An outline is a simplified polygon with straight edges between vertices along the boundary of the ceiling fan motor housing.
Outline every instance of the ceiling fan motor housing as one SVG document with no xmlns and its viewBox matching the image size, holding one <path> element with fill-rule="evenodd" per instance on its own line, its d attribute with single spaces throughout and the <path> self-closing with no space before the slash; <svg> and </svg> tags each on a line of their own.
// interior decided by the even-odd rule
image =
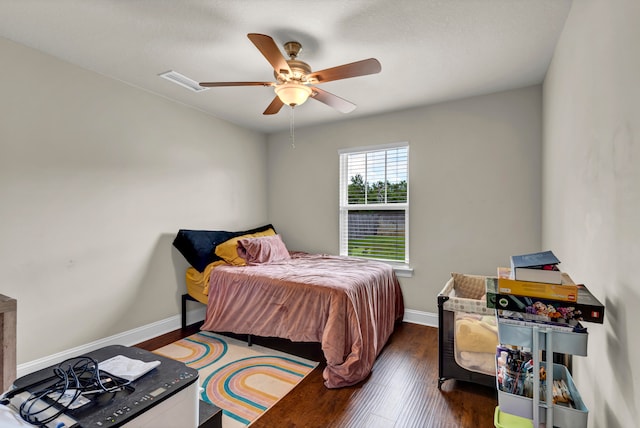
<svg viewBox="0 0 640 428">
<path fill-rule="evenodd" d="M 287 60 L 288 65 L 291 70 L 291 74 L 287 73 L 278 72 L 274 72 L 274 76 L 280 83 L 285 82 L 293 81 L 301 83 L 307 83 L 307 75 L 311 73 L 311 67 L 306 63 L 302 61 L 296 60 Z"/>
<path fill-rule="evenodd" d="M 302 46 L 299 42 L 293 41 L 288 42 L 284 43 L 283 47 L 290 59 L 286 60 L 286 61 L 291 71 L 289 74 L 289 70 L 274 70 L 274 76 L 279 83 L 294 82 L 303 84 L 308 82 L 306 76 L 312 72 L 311 67 L 306 63 L 296 59 L 302 48 Z"/>
</svg>

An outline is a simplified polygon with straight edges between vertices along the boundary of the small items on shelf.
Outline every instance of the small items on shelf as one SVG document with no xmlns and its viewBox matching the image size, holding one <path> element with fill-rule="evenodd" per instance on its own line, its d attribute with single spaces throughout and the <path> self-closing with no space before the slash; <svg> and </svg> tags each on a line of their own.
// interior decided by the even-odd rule
<svg viewBox="0 0 640 428">
<path fill-rule="evenodd" d="M 573 399 L 569 388 L 564 379 L 558 379 L 553 381 L 553 403 L 556 405 L 563 405 L 570 408 L 575 408 L 574 400 Z"/>
</svg>

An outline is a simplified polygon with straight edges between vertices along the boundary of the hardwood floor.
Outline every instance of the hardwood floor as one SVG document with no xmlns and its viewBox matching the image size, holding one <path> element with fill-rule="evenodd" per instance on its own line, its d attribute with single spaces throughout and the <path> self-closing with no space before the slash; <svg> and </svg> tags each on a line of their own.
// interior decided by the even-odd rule
<svg viewBox="0 0 640 428">
<path fill-rule="evenodd" d="M 406 427 L 427 428 L 434 427 L 477 428 L 494 427 L 493 416 L 497 401 L 497 394 L 493 389 L 469 383 L 452 380 L 447 381 L 438 390 L 438 340 L 436 328 L 407 323 L 397 325 L 396 330 L 379 356 L 369 378 L 355 386 L 337 389 L 327 389 L 323 384 L 323 363 L 271 409 L 251 425 L 252 428 L 297 427 L 373 428 Z M 196 324 L 182 331 L 178 330 L 138 345 L 142 349 L 152 350 L 199 331 Z M 308 358 L 317 350 L 303 350 L 303 356 Z M 294 353 L 291 349 L 283 349 L 282 340 L 272 346 Z M 263 339 L 262 345 L 269 346 L 268 339 Z"/>
</svg>

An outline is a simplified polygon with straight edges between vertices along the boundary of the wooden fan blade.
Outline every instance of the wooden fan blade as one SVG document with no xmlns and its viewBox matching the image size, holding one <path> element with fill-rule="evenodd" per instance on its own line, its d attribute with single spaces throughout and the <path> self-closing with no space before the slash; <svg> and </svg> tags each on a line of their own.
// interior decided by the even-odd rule
<svg viewBox="0 0 640 428">
<path fill-rule="evenodd" d="M 319 83 L 366 75 L 378 73 L 381 71 L 381 65 L 379 61 L 373 57 L 369 59 L 363 60 L 311 73 L 308 77 L 311 81 L 315 80 Z"/>
<path fill-rule="evenodd" d="M 249 33 L 248 37 L 254 44 L 272 66 L 276 72 L 291 75 L 291 70 L 285 58 L 272 38 L 266 35 L 254 33 Z"/>
<path fill-rule="evenodd" d="M 198 84 L 203 87 L 215 87 L 236 86 L 273 86 L 276 84 L 273 82 L 202 82 Z"/>
<path fill-rule="evenodd" d="M 284 104 L 277 95 L 272 101 L 265 111 L 264 110 L 263 115 L 270 115 L 278 113 Z"/>
<path fill-rule="evenodd" d="M 311 97 L 337 110 L 342 113 L 348 113 L 352 111 L 356 108 L 356 105 L 348 101 L 333 94 L 315 87 L 312 87 L 312 93 Z"/>
</svg>

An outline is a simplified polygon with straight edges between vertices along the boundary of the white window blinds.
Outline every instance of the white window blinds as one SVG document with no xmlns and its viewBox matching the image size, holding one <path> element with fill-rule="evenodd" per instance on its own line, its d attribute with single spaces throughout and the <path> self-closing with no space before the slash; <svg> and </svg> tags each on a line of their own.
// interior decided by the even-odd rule
<svg viewBox="0 0 640 428">
<path fill-rule="evenodd" d="M 408 264 L 408 208 L 409 204 L 408 183 L 408 162 L 409 148 L 407 143 L 340 153 L 340 246 L 342 255 L 356 256 L 404 263 Z"/>
</svg>

